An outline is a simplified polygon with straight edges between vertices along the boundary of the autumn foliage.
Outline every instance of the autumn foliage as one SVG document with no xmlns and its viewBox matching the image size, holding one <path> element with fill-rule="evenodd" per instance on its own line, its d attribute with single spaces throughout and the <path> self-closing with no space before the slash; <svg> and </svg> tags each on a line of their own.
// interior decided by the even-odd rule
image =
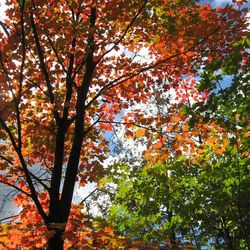
<svg viewBox="0 0 250 250">
<path fill-rule="evenodd" d="M 0 46 L 0 183 L 16 191 L 12 202 L 22 211 L 8 223 L 14 226 L 8 231 L 8 240 L 0 238 L 0 249 L 140 249 L 153 249 L 160 244 L 156 242 L 133 241 L 133 236 L 119 233 L 107 222 L 106 217 L 96 218 L 87 212 L 84 201 L 80 203 L 73 199 L 75 186 L 83 186 L 92 182 L 98 183 L 100 189 L 106 185 L 104 180 L 109 174 L 106 165 L 115 144 L 110 141 L 110 134 L 116 134 L 118 126 L 123 125 L 123 139 L 135 144 L 138 139 L 144 142 L 145 149 L 141 158 L 147 162 L 143 168 L 152 171 L 153 166 L 162 164 L 171 158 L 186 155 L 198 164 L 208 148 L 217 155 L 225 154 L 233 132 L 229 135 L 218 120 L 208 119 L 202 114 L 212 92 L 209 86 L 198 86 L 203 69 L 214 62 L 226 59 L 235 52 L 234 44 L 245 38 L 247 33 L 246 10 L 242 6 L 245 1 L 237 1 L 238 7 L 231 5 L 213 8 L 210 4 L 200 4 L 193 1 L 157 0 L 139 0 L 135 1 L 119 0 L 80 0 L 76 1 L 64 0 L 57 1 L 29 0 L 7 0 L 6 19 L 1 21 Z M 168 238 L 169 246 L 173 245 L 172 239 Z M 241 142 L 237 140 L 235 148 Z M 234 118 L 240 120 L 242 115 Z"/>
</svg>

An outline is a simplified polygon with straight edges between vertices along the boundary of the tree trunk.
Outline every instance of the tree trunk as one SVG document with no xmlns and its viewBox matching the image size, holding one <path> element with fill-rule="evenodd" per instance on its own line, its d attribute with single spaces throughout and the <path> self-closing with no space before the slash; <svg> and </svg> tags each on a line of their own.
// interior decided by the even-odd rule
<svg viewBox="0 0 250 250">
<path fill-rule="evenodd" d="M 46 249 L 51 250 L 63 250 L 64 240 L 62 238 L 62 233 L 64 233 L 60 231 L 56 231 L 56 234 L 48 240 L 48 248 Z"/>
</svg>

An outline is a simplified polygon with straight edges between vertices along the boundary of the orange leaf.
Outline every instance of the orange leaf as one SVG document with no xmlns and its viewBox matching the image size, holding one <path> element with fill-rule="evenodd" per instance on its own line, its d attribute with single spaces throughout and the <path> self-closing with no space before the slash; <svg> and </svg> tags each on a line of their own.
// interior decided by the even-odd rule
<svg viewBox="0 0 250 250">
<path fill-rule="evenodd" d="M 171 124 L 167 127 L 166 131 L 169 132 L 171 132 L 173 130 L 174 126 L 175 125 Z"/>
<path fill-rule="evenodd" d="M 178 122 L 180 121 L 180 117 L 178 116 L 172 116 L 171 119 L 172 121 L 177 123 Z"/>
<path fill-rule="evenodd" d="M 108 124 L 105 126 L 107 131 L 112 131 L 113 130 L 113 126 L 110 124 Z"/>
<path fill-rule="evenodd" d="M 158 149 L 162 147 L 163 145 L 161 141 L 159 140 L 154 146 L 155 149 Z"/>
<path fill-rule="evenodd" d="M 138 129 L 136 132 L 136 137 L 142 137 L 145 133 L 145 129 L 141 128 L 142 129 Z"/>
</svg>

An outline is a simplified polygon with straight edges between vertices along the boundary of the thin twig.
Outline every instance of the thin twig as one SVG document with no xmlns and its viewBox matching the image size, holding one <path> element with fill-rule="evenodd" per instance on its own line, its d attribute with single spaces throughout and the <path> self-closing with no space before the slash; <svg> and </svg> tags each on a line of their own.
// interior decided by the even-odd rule
<svg viewBox="0 0 250 250">
<path fill-rule="evenodd" d="M 0 219 L 0 223 L 3 221 L 7 220 L 12 219 L 19 216 L 21 212 L 18 214 L 14 215 L 3 218 Z"/>
<path fill-rule="evenodd" d="M 96 121 L 87 128 L 88 129 L 84 131 L 84 134 L 87 134 L 99 121 L 100 123 L 100 120 L 103 115 L 104 114 L 101 114 Z"/>
<path fill-rule="evenodd" d="M 32 196 L 31 194 L 16 186 L 15 185 L 8 182 L 6 182 L 2 180 L 0 180 L 0 183 L 4 184 L 13 188 L 26 195 L 29 197 L 33 197 Z"/>
</svg>

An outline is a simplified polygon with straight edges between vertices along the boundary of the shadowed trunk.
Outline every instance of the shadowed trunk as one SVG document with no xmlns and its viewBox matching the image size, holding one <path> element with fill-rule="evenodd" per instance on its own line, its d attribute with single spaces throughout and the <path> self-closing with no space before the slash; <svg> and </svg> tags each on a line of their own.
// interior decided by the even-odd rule
<svg viewBox="0 0 250 250">
<path fill-rule="evenodd" d="M 55 235 L 48 240 L 48 248 L 46 249 L 51 250 L 63 250 L 64 241 L 61 236 L 62 236 L 63 231 L 62 233 L 62 231 L 57 230 Z"/>
</svg>

